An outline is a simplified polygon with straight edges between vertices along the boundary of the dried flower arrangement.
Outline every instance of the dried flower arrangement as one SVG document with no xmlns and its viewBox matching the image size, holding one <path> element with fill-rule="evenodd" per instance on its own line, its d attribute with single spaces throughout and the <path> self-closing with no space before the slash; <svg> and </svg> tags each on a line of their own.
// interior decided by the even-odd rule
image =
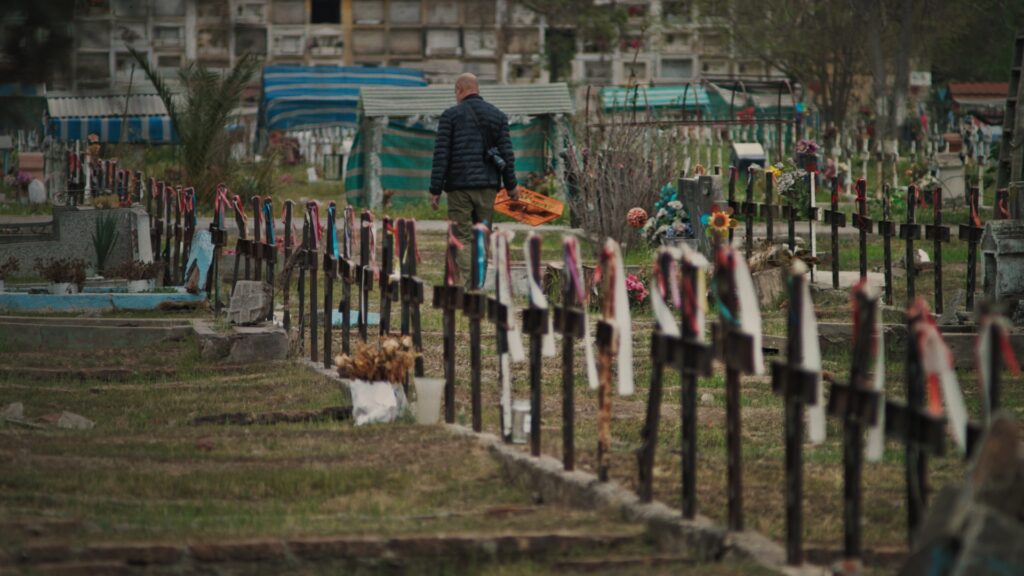
<svg viewBox="0 0 1024 576">
<path fill-rule="evenodd" d="M 369 382 L 386 381 L 395 384 L 401 384 L 405 382 L 417 356 L 411 337 L 406 335 L 399 338 L 391 336 L 382 338 L 379 347 L 372 344 L 363 344 L 358 346 L 353 356 L 343 354 L 335 357 L 335 361 L 340 377 L 367 381 Z"/>
<path fill-rule="evenodd" d="M 159 269 L 157 262 L 148 263 L 137 260 L 127 260 L 115 269 L 115 276 L 124 278 L 130 281 L 147 280 L 156 279 Z"/>
<path fill-rule="evenodd" d="M 83 260 L 75 258 L 59 258 L 36 262 L 36 269 L 42 277 L 53 283 L 59 284 L 68 283 L 74 284 L 81 288 L 85 281 L 86 275 L 86 264 Z"/>
</svg>

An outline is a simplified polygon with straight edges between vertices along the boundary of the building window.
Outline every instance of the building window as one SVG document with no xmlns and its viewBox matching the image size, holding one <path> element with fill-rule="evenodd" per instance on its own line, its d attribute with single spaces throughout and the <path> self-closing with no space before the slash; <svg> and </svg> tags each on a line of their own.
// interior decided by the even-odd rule
<svg viewBox="0 0 1024 576">
<path fill-rule="evenodd" d="M 648 76 L 647 70 L 648 70 L 646 62 L 627 62 L 623 64 L 623 74 L 627 81 L 635 78 L 636 79 L 642 81 L 646 80 Z"/>
<path fill-rule="evenodd" d="M 384 14 L 383 9 L 383 2 L 371 1 L 354 1 L 352 7 L 353 19 L 355 24 L 368 25 L 377 25 L 383 23 Z"/>
<path fill-rule="evenodd" d="M 113 4 L 114 14 L 119 17 L 136 18 L 144 18 L 147 14 L 147 10 L 148 6 L 146 0 L 115 0 Z M 162 3 L 159 2 L 155 4 L 159 7 Z"/>
<path fill-rule="evenodd" d="M 421 24 L 421 6 L 419 1 L 393 1 L 389 5 L 389 21 L 391 25 L 400 24 Z"/>
<path fill-rule="evenodd" d="M 78 35 L 81 48 L 96 49 L 107 49 L 110 45 L 110 25 L 106 22 L 83 22 L 78 25 Z"/>
<path fill-rule="evenodd" d="M 181 17 L 185 16 L 186 7 L 184 0 L 161 0 L 153 2 L 154 8 L 154 15 L 160 17 Z M 141 2 L 142 0 L 135 0 Z"/>
<path fill-rule="evenodd" d="M 271 7 L 271 16 L 273 24 L 292 25 L 300 25 L 306 23 L 305 4 L 303 1 L 279 1 L 273 3 Z"/>
<path fill-rule="evenodd" d="M 153 31 L 153 42 L 155 46 L 170 47 L 180 46 L 182 43 L 182 26 L 154 26 Z"/>
<path fill-rule="evenodd" d="M 182 57 L 179 55 L 157 55 L 157 68 L 163 71 L 172 72 L 177 71 L 182 66 Z"/>
<path fill-rule="evenodd" d="M 666 0 L 662 6 L 662 15 L 667 24 L 681 24 L 690 21 L 690 8 L 689 3 L 685 0 Z"/>
<path fill-rule="evenodd" d="M 235 56 L 241 56 L 247 53 L 252 53 L 258 55 L 265 55 L 267 52 L 267 36 L 265 28 L 236 28 L 235 41 Z"/>
<path fill-rule="evenodd" d="M 680 79 L 689 79 L 693 77 L 693 59 L 661 59 L 661 77 L 665 78 Z"/>
<path fill-rule="evenodd" d="M 597 83 L 606 82 L 610 82 L 612 78 L 611 63 L 607 61 L 588 61 L 584 63 L 584 76 L 587 81 Z"/>
<path fill-rule="evenodd" d="M 341 24 L 341 0 L 312 0 L 311 7 L 310 22 L 314 24 Z"/>
<path fill-rule="evenodd" d="M 107 82 L 110 78 L 110 74 L 109 53 L 104 52 L 102 53 L 80 53 L 78 56 L 77 69 L 79 82 L 86 82 L 93 83 L 93 81 Z"/>
</svg>

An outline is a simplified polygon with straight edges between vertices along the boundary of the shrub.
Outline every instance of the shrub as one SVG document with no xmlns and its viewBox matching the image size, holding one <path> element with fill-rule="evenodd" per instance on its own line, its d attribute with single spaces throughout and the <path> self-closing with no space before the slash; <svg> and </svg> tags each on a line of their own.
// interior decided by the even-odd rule
<svg viewBox="0 0 1024 576">
<path fill-rule="evenodd" d="M 53 283 L 72 283 L 80 287 L 84 284 L 86 264 L 83 260 L 75 258 L 57 258 L 38 262 L 35 267 L 38 273 L 44 278 Z"/>
<path fill-rule="evenodd" d="M 137 260 L 127 260 L 115 269 L 115 276 L 125 278 L 130 281 L 156 279 L 158 272 L 158 265 L 154 262 L 148 263 Z"/>
<path fill-rule="evenodd" d="M 10 274 L 19 270 L 20 264 L 17 258 L 12 256 L 5 261 L 0 263 L 0 280 L 5 279 Z"/>
</svg>

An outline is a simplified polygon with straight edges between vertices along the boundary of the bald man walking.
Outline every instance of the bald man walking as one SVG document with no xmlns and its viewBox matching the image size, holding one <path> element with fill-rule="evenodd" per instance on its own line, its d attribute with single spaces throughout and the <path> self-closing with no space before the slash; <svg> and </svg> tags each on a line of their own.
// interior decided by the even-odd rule
<svg viewBox="0 0 1024 576">
<path fill-rule="evenodd" d="M 448 193 L 448 219 L 455 224 L 455 234 L 465 247 L 458 252 L 457 262 L 462 280 L 468 286 L 470 279 L 470 249 L 473 225 L 479 222 L 491 227 L 495 197 L 502 184 L 513 198 L 518 198 L 518 186 L 515 174 L 515 162 L 506 115 L 480 97 L 478 80 L 474 75 L 467 73 L 459 76 L 455 85 L 456 105 L 446 110 L 440 118 L 435 145 L 430 187 L 432 207 L 437 210 L 442 192 Z"/>
</svg>

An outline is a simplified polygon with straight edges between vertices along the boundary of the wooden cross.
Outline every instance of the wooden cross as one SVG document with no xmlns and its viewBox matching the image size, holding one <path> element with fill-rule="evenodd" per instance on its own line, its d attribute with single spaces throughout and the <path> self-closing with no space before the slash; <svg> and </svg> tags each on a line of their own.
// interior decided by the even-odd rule
<svg viewBox="0 0 1024 576">
<path fill-rule="evenodd" d="M 483 244 L 486 240 L 487 228 L 479 225 L 473 228 L 473 240 L 471 249 L 471 275 L 470 290 L 463 295 L 463 312 L 469 320 L 470 335 L 471 377 L 471 397 L 472 427 L 475 432 L 480 432 L 482 428 L 481 367 L 481 321 L 487 314 L 488 309 L 486 296 L 482 290 L 484 282 L 484 267 L 486 263 L 486 250 Z"/>
<path fill-rule="evenodd" d="M 877 233 L 883 237 L 883 247 L 884 259 L 883 263 L 884 275 L 884 300 L 886 304 L 892 305 L 894 300 L 893 289 L 891 239 L 896 233 L 896 225 L 891 219 L 891 191 L 888 184 L 883 184 L 882 211 L 882 220 L 877 222 Z"/>
<path fill-rule="evenodd" d="M 923 515 L 927 498 L 927 454 L 941 455 L 944 451 L 945 418 L 931 413 L 925 406 L 924 370 L 920 353 L 915 337 L 917 324 L 926 320 L 919 311 L 908 315 L 907 322 L 908 343 L 905 363 L 906 403 L 887 399 L 885 407 L 885 434 L 902 442 L 905 450 L 904 460 L 907 501 L 907 528 L 908 542 L 912 542 Z"/>
<path fill-rule="evenodd" d="M 574 452 L 574 385 L 575 381 L 574 346 L 575 341 L 585 336 L 585 315 L 582 308 L 584 304 L 579 297 L 585 288 L 576 284 L 576 263 L 568 254 L 569 249 L 566 245 L 566 255 L 562 272 L 562 306 L 554 306 L 554 330 L 562 335 L 562 383 L 563 457 L 564 470 L 574 470 L 575 459 Z M 577 253 L 572 257 L 578 257 Z"/>
<path fill-rule="evenodd" d="M 245 262 L 244 268 L 245 280 L 250 279 L 250 241 L 248 237 L 247 225 L 244 214 L 244 206 L 239 196 L 235 195 L 232 200 L 232 204 L 238 235 L 235 245 L 235 255 L 232 279 L 232 294 L 239 278 L 239 269 L 243 257 Z"/>
<path fill-rule="evenodd" d="M 730 530 L 739 531 L 744 530 L 742 479 L 741 424 L 740 397 L 741 393 L 740 382 L 741 373 L 755 373 L 754 358 L 755 354 L 753 336 L 740 331 L 738 326 L 739 318 L 735 316 L 739 310 L 736 280 L 733 273 L 726 271 L 718 281 L 719 298 L 722 304 L 732 315 L 721 313 L 716 336 L 719 358 L 726 364 L 726 421 L 727 467 L 728 525 Z M 724 258 L 732 260 L 736 256 L 730 251 Z M 726 259 L 727 268 L 734 271 L 732 267 Z"/>
<path fill-rule="evenodd" d="M 749 259 L 753 251 L 754 221 L 757 214 L 758 205 L 753 201 L 754 173 L 754 166 L 748 167 L 747 183 L 745 193 L 745 200 L 742 205 L 742 212 L 745 222 L 745 255 Z"/>
<path fill-rule="evenodd" d="M 390 333 L 391 310 L 392 295 L 398 295 L 393 293 L 391 286 L 391 276 L 394 264 L 394 231 L 392 219 L 386 215 L 382 218 L 382 236 L 381 240 L 382 248 L 381 270 L 379 278 L 380 300 L 380 310 L 379 333 L 381 337 Z"/>
<path fill-rule="evenodd" d="M 608 481 L 610 464 L 609 459 L 611 444 L 611 393 L 613 365 L 619 346 L 619 329 L 615 320 L 615 284 L 616 269 L 612 252 L 605 248 L 601 254 L 600 264 L 603 275 L 603 287 L 602 318 L 598 321 L 595 338 L 598 351 L 597 365 L 599 378 L 598 413 L 598 440 L 597 457 L 598 479 L 602 482 Z"/>
<path fill-rule="evenodd" d="M 740 204 L 735 197 L 737 178 L 738 180 L 738 169 L 734 166 L 730 166 L 729 169 L 728 192 L 727 201 L 734 214 L 740 214 Z M 734 228 L 730 227 L 728 231 L 728 240 L 731 245 L 734 237 Z"/>
<path fill-rule="evenodd" d="M 226 189 L 221 185 L 216 188 L 215 206 L 213 217 L 209 229 L 211 240 L 214 247 L 214 254 L 212 265 L 211 277 L 213 289 L 213 295 L 215 316 L 219 317 L 222 307 L 220 296 L 220 276 L 219 263 L 223 248 L 226 244 L 227 235 L 224 227 L 223 212 L 226 201 Z M 150 179 L 151 185 L 155 184 L 155 179 Z M 151 199 L 151 194 L 146 196 Z"/>
<path fill-rule="evenodd" d="M 324 314 L 324 356 L 323 360 L 324 368 L 330 368 L 333 360 L 332 345 L 333 321 L 333 313 L 334 309 L 333 298 L 334 285 L 338 277 L 338 262 L 337 251 L 336 202 L 330 200 L 327 210 L 327 231 L 323 256 L 324 282 L 325 293 L 323 306 Z"/>
<path fill-rule="evenodd" d="M 820 373 L 805 369 L 802 345 L 805 330 L 801 318 L 805 285 L 809 278 L 803 273 L 792 273 L 789 285 L 790 294 L 787 319 L 787 362 L 772 362 L 772 386 L 775 393 L 782 396 L 785 409 L 784 432 L 785 452 L 785 474 L 786 540 L 787 562 L 791 565 L 801 565 L 803 560 L 802 533 L 803 460 L 802 451 L 804 432 L 804 406 L 816 404 Z"/>
<path fill-rule="evenodd" d="M 495 296 L 488 299 L 488 320 L 495 325 L 496 341 L 496 351 L 499 357 L 498 366 L 499 384 L 504 382 L 503 364 L 500 356 L 509 352 L 508 332 L 511 327 L 509 307 L 500 301 L 499 297 L 503 288 L 503 271 L 497 267 L 498 256 L 495 255 L 496 268 L 495 281 Z M 505 409 L 499 406 L 499 415 L 501 423 L 502 436 L 506 443 L 511 442 L 511 435 L 506 435 Z"/>
<path fill-rule="evenodd" d="M 868 214 L 866 192 L 866 179 L 862 177 L 856 181 L 856 202 L 858 206 L 858 212 L 854 214 L 852 220 L 853 226 L 859 230 L 859 255 L 860 277 L 863 281 L 867 276 L 867 235 L 872 233 L 873 223 Z"/>
<path fill-rule="evenodd" d="M 938 315 L 943 313 L 942 270 L 942 243 L 950 241 L 950 231 L 948 226 L 942 225 L 942 188 L 938 185 L 932 192 L 934 216 L 933 224 L 926 226 L 926 238 L 933 240 L 935 272 L 935 311 Z"/>
<path fill-rule="evenodd" d="M 681 438 L 682 516 L 687 519 L 695 518 L 697 506 L 696 477 L 697 467 L 697 387 L 699 377 L 711 375 L 714 352 L 711 346 L 703 341 L 702 329 L 697 320 L 701 305 L 698 301 L 707 296 L 700 291 L 704 288 L 698 278 L 705 272 L 684 258 L 680 265 L 682 302 L 681 327 L 681 353 L 676 357 L 680 361 L 681 387 Z"/>
<path fill-rule="evenodd" d="M 266 263 L 267 267 L 266 273 L 267 281 L 270 286 L 270 304 L 267 318 L 268 322 L 273 320 L 274 300 L 274 289 L 277 249 L 275 227 L 273 219 L 273 199 L 268 195 L 263 202 L 263 221 L 265 229 L 264 242 L 262 246 L 263 251 L 262 258 Z"/>
<path fill-rule="evenodd" d="M 444 395 L 445 407 L 445 421 L 450 424 L 455 422 L 455 311 L 461 308 L 463 299 L 463 287 L 457 283 L 457 267 L 455 260 L 458 248 L 455 243 L 451 224 L 449 224 L 447 251 L 445 269 L 445 280 L 443 285 L 434 286 L 433 297 L 433 307 L 443 311 L 443 337 L 445 385 Z"/>
<path fill-rule="evenodd" d="M 291 265 L 292 245 L 292 228 L 293 208 L 294 204 L 292 200 L 286 200 L 284 204 L 284 261 L 286 266 Z M 291 323 L 290 298 L 290 274 L 285 274 L 286 281 L 283 288 L 284 292 L 283 296 L 284 302 L 283 325 L 286 332 L 290 331 Z"/>
<path fill-rule="evenodd" d="M 318 251 L 319 247 L 318 236 L 319 218 L 316 201 L 309 201 L 307 205 L 307 212 L 306 216 L 309 223 L 308 239 L 305 257 L 307 261 L 309 276 L 309 284 L 310 298 L 309 302 L 310 318 L 310 360 L 314 363 L 318 361 L 318 317 L 317 308 L 318 304 L 317 287 Z"/>
<path fill-rule="evenodd" d="M 637 494 L 643 502 L 650 502 L 653 495 L 653 473 L 662 400 L 662 380 L 665 366 L 678 368 L 682 366 L 677 357 L 680 353 L 681 336 L 674 335 L 665 331 L 659 321 L 651 335 L 651 377 L 645 422 L 641 432 L 641 446 L 637 453 L 638 463 L 638 477 Z M 663 249 L 656 256 L 655 276 L 651 284 L 651 290 L 660 290 L 659 285 L 666 287 L 665 300 L 668 300 L 672 269 L 672 253 Z"/>
<path fill-rule="evenodd" d="M 915 280 L 916 274 L 914 240 L 921 238 L 921 226 L 915 223 L 915 210 L 919 192 L 916 185 L 912 184 L 908 187 L 906 206 L 906 221 L 900 228 L 900 237 L 906 241 L 905 259 L 907 272 L 907 306 L 909 307 L 915 298 Z"/>
<path fill-rule="evenodd" d="M 541 449 L 542 391 L 542 346 L 544 335 L 547 331 L 549 309 L 540 307 L 533 297 L 531 289 L 530 306 L 522 312 L 523 329 L 525 333 L 530 335 L 529 356 L 530 368 L 531 416 L 531 455 L 540 457 Z M 535 283 L 542 285 L 541 258 L 541 236 L 531 234 L 526 240 L 531 259 L 530 266 L 527 272 Z"/>
<path fill-rule="evenodd" d="M 342 285 L 342 296 L 338 306 L 342 321 L 342 352 L 347 355 L 351 353 L 350 342 L 352 311 L 352 286 L 356 278 L 356 266 L 352 258 L 352 241 L 355 218 L 353 206 L 346 206 L 343 213 L 342 246 L 338 269 Z"/>
<path fill-rule="evenodd" d="M 308 267 L 308 256 L 309 252 L 308 247 L 310 240 L 309 236 L 311 231 L 308 213 L 303 218 L 302 238 L 300 247 L 298 253 L 298 266 L 299 270 L 297 283 L 298 299 L 299 331 L 298 338 L 299 346 L 298 351 L 300 355 L 304 352 L 306 320 L 305 313 L 305 274 Z"/>
<path fill-rule="evenodd" d="M 417 244 L 415 219 L 408 219 L 404 221 L 406 233 L 405 238 L 401 243 L 401 249 L 404 253 L 401 264 L 402 270 L 402 277 L 400 287 L 400 296 L 403 303 L 403 308 L 408 308 L 410 317 L 413 342 L 417 354 L 414 367 L 414 373 L 416 377 L 424 376 L 424 361 L 421 354 L 423 350 L 420 311 L 420 307 L 424 300 L 424 287 L 423 282 L 417 275 Z M 403 311 L 403 334 L 407 332 Z"/>
<path fill-rule="evenodd" d="M 186 276 L 189 257 L 191 253 L 193 238 L 194 240 L 196 222 L 195 213 L 195 189 L 191 187 L 183 189 L 182 206 L 182 216 L 184 221 L 183 228 L 183 255 L 179 272 L 183 283 L 186 281 Z M 126 180 L 130 172 L 124 169 L 124 180 Z M 122 185 L 128 185 L 123 180 Z"/>
<path fill-rule="evenodd" d="M 148 201 L 149 205 L 147 209 L 150 214 L 150 224 L 151 244 L 154 255 L 157 260 L 163 259 L 160 253 L 163 227 L 163 223 L 165 184 L 164 182 L 157 183 L 155 178 L 150 178 L 151 189 Z M 155 198 L 156 202 L 156 207 L 154 210 L 152 203 Z M 221 225 L 222 229 L 224 225 L 222 221 Z"/>
<path fill-rule="evenodd" d="M 839 256 L 839 234 L 838 229 L 846 226 L 846 217 L 845 213 L 839 211 L 838 204 L 839 191 L 838 191 L 839 181 L 837 177 L 833 177 L 831 183 L 831 200 L 830 209 L 824 211 L 824 220 L 831 225 L 832 279 L 833 289 L 839 289 L 839 269 L 840 265 Z"/>
<path fill-rule="evenodd" d="M 966 281 L 967 287 L 966 306 L 968 311 L 973 310 L 976 287 L 977 247 L 981 239 L 984 229 L 981 225 L 979 214 L 979 190 L 977 186 L 972 186 L 969 193 L 970 203 L 970 215 L 968 223 L 959 226 L 959 238 L 968 242 L 967 267 L 967 276 Z"/>
<path fill-rule="evenodd" d="M 252 241 L 249 246 L 250 251 L 249 254 L 253 262 L 254 272 L 253 280 L 258 281 L 262 280 L 263 253 L 261 237 L 262 219 L 262 200 L 260 196 L 255 195 L 250 198 L 250 205 L 252 212 L 252 228 L 253 236 Z"/>
<path fill-rule="evenodd" d="M 796 198 L 791 196 L 788 200 L 787 204 L 781 207 L 782 213 L 787 220 L 787 237 L 789 249 L 792 254 L 796 254 L 796 223 L 801 217 L 801 207 L 796 204 Z"/>
<path fill-rule="evenodd" d="M 371 256 L 372 216 L 369 210 L 364 209 L 360 218 L 360 255 L 359 264 L 356 269 L 356 274 L 359 284 L 359 334 L 362 341 L 366 344 L 368 337 L 369 295 L 373 287 L 373 271 L 369 265 Z"/>
<path fill-rule="evenodd" d="M 173 258 L 171 270 L 173 283 L 178 284 L 181 258 L 181 244 L 183 231 L 181 221 L 181 212 L 182 188 L 180 185 L 175 188 L 175 195 L 173 205 L 174 218 L 173 231 Z"/>
<path fill-rule="evenodd" d="M 844 430 L 843 443 L 844 485 L 844 554 L 847 559 L 861 559 L 861 510 L 862 496 L 861 477 L 863 457 L 863 429 L 877 422 L 880 394 L 868 385 L 868 367 L 870 363 L 873 334 L 871 328 L 878 304 L 877 298 L 871 298 L 863 288 L 855 290 L 855 326 L 860 327 L 855 336 L 849 384 L 836 383 L 832 385 L 827 407 L 828 414 L 842 420 Z"/>
<path fill-rule="evenodd" d="M 774 177 L 771 172 L 766 172 L 765 177 L 765 190 L 764 197 L 765 201 L 760 207 L 760 216 L 766 220 L 766 238 L 769 244 L 773 243 L 774 239 L 774 235 L 773 231 L 774 225 L 774 218 L 778 216 L 778 206 L 774 205 L 773 195 Z"/>
</svg>

